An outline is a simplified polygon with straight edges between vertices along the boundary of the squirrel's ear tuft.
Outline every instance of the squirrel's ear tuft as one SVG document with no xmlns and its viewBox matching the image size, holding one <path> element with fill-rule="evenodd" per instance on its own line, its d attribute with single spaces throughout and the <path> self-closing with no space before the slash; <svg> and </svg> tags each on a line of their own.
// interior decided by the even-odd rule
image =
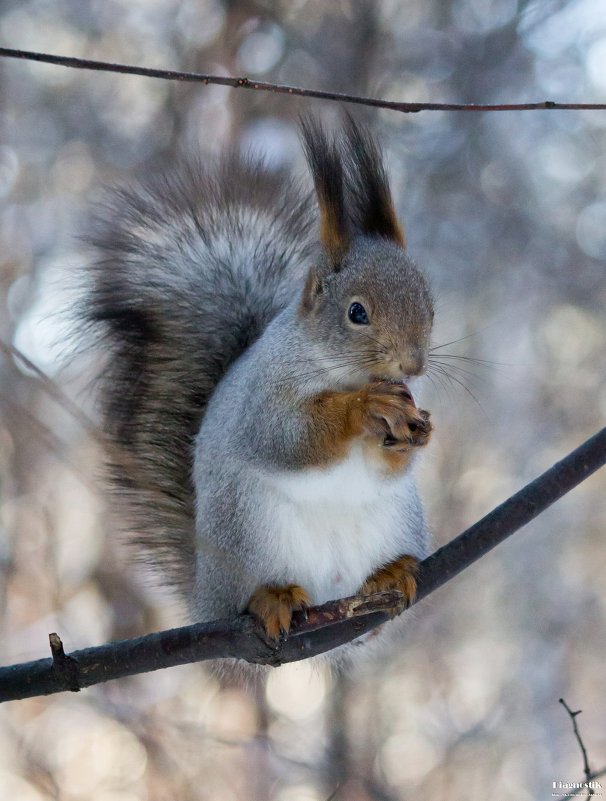
<svg viewBox="0 0 606 801">
<path fill-rule="evenodd" d="M 310 116 L 303 116 L 300 120 L 302 139 L 306 156 L 313 178 L 320 211 L 321 229 L 321 241 L 333 265 L 338 267 L 349 249 L 350 240 L 348 220 L 345 208 L 343 178 L 343 168 L 341 158 L 334 141 L 329 138 L 320 124 Z"/>
<path fill-rule="evenodd" d="M 348 112 L 344 128 L 343 151 L 345 155 L 345 162 L 347 187 L 351 196 L 349 203 L 351 216 L 356 229 L 365 234 L 375 234 L 389 239 L 404 247 L 405 241 L 403 230 L 396 217 L 391 193 L 381 153 L 367 129 L 358 124 Z"/>
</svg>

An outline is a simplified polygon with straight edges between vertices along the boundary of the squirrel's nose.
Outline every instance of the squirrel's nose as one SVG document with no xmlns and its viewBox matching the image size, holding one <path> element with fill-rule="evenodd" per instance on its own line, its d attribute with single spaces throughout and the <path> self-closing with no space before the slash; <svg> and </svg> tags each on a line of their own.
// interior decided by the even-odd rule
<svg viewBox="0 0 606 801">
<path fill-rule="evenodd" d="M 408 376 L 415 376 L 420 375 L 425 372 L 427 361 L 426 353 L 424 349 L 420 347 L 409 347 L 401 354 L 401 358 L 399 366 L 402 373 Z"/>
</svg>

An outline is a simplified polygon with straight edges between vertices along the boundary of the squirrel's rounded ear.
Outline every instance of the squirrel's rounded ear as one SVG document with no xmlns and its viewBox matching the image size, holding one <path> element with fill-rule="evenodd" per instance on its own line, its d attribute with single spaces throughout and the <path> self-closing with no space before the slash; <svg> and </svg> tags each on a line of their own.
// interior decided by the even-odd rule
<svg viewBox="0 0 606 801">
<path fill-rule="evenodd" d="M 345 119 L 343 148 L 345 156 L 346 184 L 351 200 L 351 213 L 355 229 L 365 234 L 381 236 L 390 240 L 405 248 L 405 238 L 403 230 L 397 219 L 388 180 L 380 150 L 367 129 L 357 123 L 348 112 Z"/>
<path fill-rule="evenodd" d="M 312 266 L 309 270 L 304 286 L 301 303 L 301 311 L 306 314 L 312 311 L 316 303 L 317 299 L 324 291 L 323 280 L 318 267 Z"/>
<path fill-rule="evenodd" d="M 311 117 L 307 116 L 300 119 L 304 149 L 314 182 L 320 213 L 320 239 L 331 263 L 338 269 L 350 246 L 349 224 L 345 208 L 342 161 L 334 141 L 329 140 L 322 126 Z"/>
</svg>

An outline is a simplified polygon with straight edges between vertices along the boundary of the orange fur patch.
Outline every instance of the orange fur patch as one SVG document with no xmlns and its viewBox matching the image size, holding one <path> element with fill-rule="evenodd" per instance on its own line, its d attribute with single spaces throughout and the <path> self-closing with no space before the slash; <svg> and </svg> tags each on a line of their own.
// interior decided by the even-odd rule
<svg viewBox="0 0 606 801">
<path fill-rule="evenodd" d="M 307 464 L 318 466 L 338 461 L 345 457 L 354 440 L 363 438 L 366 452 L 372 459 L 381 459 L 389 472 L 403 471 L 409 463 L 414 448 L 424 446 L 428 442 L 432 428 L 428 412 L 416 408 L 407 389 L 401 386 L 382 382 L 373 382 L 356 391 L 344 392 L 325 392 L 313 398 L 307 411 L 311 420 L 308 443 Z M 385 445 L 386 440 L 392 444 Z"/>
<path fill-rule="evenodd" d="M 368 577 L 361 589 L 362 594 L 367 595 L 388 590 L 399 590 L 405 598 L 407 605 L 410 605 L 416 596 L 418 568 L 418 561 L 414 556 L 405 555 L 384 566 Z"/>
<path fill-rule="evenodd" d="M 392 201 L 390 201 L 385 211 L 386 215 L 389 219 L 391 228 L 391 237 L 396 243 L 402 247 L 406 247 L 406 239 L 402 225 L 398 221 Z"/>
<path fill-rule="evenodd" d="M 260 587 L 253 593 L 247 607 L 247 611 L 257 617 L 263 626 L 268 637 L 274 640 L 278 638 L 281 632 L 289 632 L 293 611 L 301 609 L 311 605 L 308 593 L 301 587 L 295 584 L 282 587 L 266 586 Z"/>
<path fill-rule="evenodd" d="M 349 238 L 344 224 L 342 211 L 319 193 L 318 198 L 321 224 L 320 231 L 320 239 L 331 260 L 335 263 L 340 263 L 349 249 Z"/>
</svg>

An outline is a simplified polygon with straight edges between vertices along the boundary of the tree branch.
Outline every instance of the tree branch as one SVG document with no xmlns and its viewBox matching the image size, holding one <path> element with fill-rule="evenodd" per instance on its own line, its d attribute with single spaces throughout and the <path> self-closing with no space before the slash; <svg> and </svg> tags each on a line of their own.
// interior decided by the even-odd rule
<svg viewBox="0 0 606 801">
<path fill-rule="evenodd" d="M 559 103 L 549 100 L 532 103 L 492 104 L 481 104 L 400 102 L 272 83 L 241 77 L 212 75 L 201 73 L 159 69 L 97 61 L 8 48 L 0 48 L 0 57 L 13 58 L 48 63 L 71 68 L 136 75 L 152 78 L 174 81 L 221 85 L 236 88 L 300 96 L 388 109 L 404 113 L 417 113 L 421 111 L 469 111 L 473 112 L 496 111 L 560 110 L 606 110 L 606 104 L 586 103 Z"/>
<path fill-rule="evenodd" d="M 238 658 L 254 663 L 275 666 L 320 654 L 351 641 L 404 611 L 403 597 L 394 590 L 367 597 L 353 597 L 334 601 L 308 610 L 307 614 L 296 613 L 291 633 L 277 644 L 267 643 L 252 617 L 243 615 L 231 621 L 201 623 L 81 650 L 65 655 L 60 639 L 51 635 L 53 658 L 0 668 L 0 701 L 50 694 L 67 690 L 75 691 L 105 681 L 180 664 L 222 658 Z M 452 541 L 439 549 L 420 565 L 417 602 L 448 581 L 528 522 L 606 463 L 606 427 L 580 446 Z"/>
<path fill-rule="evenodd" d="M 588 789 L 587 797 L 594 796 L 594 790 L 592 783 L 593 775 L 589 765 L 587 751 L 577 725 L 576 717 L 583 712 L 580 710 L 573 711 L 568 705 L 564 698 L 560 698 L 559 703 L 563 706 L 570 717 L 573 725 L 573 730 L 581 751 L 583 760 L 583 767 L 585 778 L 585 783 L 586 787 L 581 789 Z"/>
</svg>

